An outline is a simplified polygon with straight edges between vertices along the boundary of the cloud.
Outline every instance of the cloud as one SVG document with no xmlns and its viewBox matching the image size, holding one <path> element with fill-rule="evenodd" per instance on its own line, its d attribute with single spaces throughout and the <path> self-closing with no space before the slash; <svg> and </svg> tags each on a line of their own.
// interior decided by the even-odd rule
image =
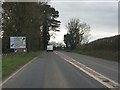
<svg viewBox="0 0 120 90">
<path fill-rule="evenodd" d="M 80 18 L 83 21 L 90 23 L 97 23 L 95 22 L 99 23 L 98 22 L 102 25 L 105 23 L 106 24 L 110 24 L 110 22 L 112 26 L 113 24 L 116 25 L 117 15 L 118 15 L 117 12 L 118 12 L 117 10 L 118 6 L 117 8 L 117 3 L 115 2 L 116 3 L 106 2 L 100 2 L 102 3 L 96 2 L 72 2 L 73 3 L 69 2 L 65 3 L 66 2 L 62 2 L 56 3 L 58 2 L 53 2 L 52 4 L 60 13 L 60 19 L 64 22 L 66 22 L 70 19 L 68 18 L 76 17 Z"/>
<path fill-rule="evenodd" d="M 71 17 L 72 18 L 76 17 L 78 18 L 82 21 L 80 22 L 85 22 L 91 26 L 91 29 L 92 33 L 108 33 L 107 37 L 108 36 L 111 36 L 113 32 L 113 36 L 116 32 L 117 35 L 118 29 L 118 3 L 116 2 L 66 2 L 62 1 L 64 2 L 51 2 L 50 4 L 58 10 L 60 14 L 60 17 L 59 17 L 62 23 L 61 24 L 61 28 L 64 28 L 65 30 L 65 25 Z M 104 37 L 107 35 L 105 34 L 103 35 L 101 36 Z"/>
<path fill-rule="evenodd" d="M 54 38 L 50 38 L 50 41 L 53 41 L 60 42 L 64 40 L 64 34 L 67 34 L 67 30 L 63 28 L 62 30 L 62 27 L 60 32 L 56 32 L 56 37 Z"/>
</svg>

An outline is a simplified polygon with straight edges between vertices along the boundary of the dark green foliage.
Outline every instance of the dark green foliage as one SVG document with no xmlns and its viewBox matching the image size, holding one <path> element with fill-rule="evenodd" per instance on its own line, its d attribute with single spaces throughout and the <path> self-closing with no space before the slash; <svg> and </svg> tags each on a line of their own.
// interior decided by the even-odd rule
<svg viewBox="0 0 120 90">
<path fill-rule="evenodd" d="M 116 36 L 105 38 L 99 39 L 94 41 L 90 43 L 85 45 L 84 48 L 95 49 L 100 50 L 98 49 L 105 50 L 120 50 L 119 46 L 118 48 L 119 45 L 117 44 L 120 44 L 120 42 L 118 40 L 120 39 L 120 35 L 116 35 Z"/>
<path fill-rule="evenodd" d="M 120 46 L 119 48 L 120 44 L 120 35 L 116 35 L 116 36 L 104 38 L 99 39 L 91 42 L 87 44 L 79 45 L 80 46 L 76 48 L 75 52 L 79 52 L 78 53 L 92 56 L 106 59 L 111 60 L 117 61 L 120 62 L 118 58 L 119 58 L 120 54 L 119 56 L 120 52 L 119 54 L 120 50 Z"/>
<path fill-rule="evenodd" d="M 58 28 L 60 25 L 60 21 L 59 21 L 55 19 L 59 17 L 59 12 L 57 11 L 53 8 L 48 5 L 46 5 L 43 7 L 45 11 L 44 10 L 44 15 L 43 28 L 43 37 L 44 35 L 43 39 L 43 43 L 42 41 L 43 45 L 43 49 L 46 49 L 49 39 L 50 41 L 50 36 L 48 32 L 50 30 L 57 31 L 56 28 Z"/>
<path fill-rule="evenodd" d="M 116 36 L 104 38 L 99 39 L 91 42 L 87 44 L 83 44 L 78 46 L 74 51 L 73 49 L 73 52 L 77 52 L 77 53 L 86 55 L 91 56 L 92 56 L 105 59 L 111 60 L 115 61 L 120 62 L 119 60 L 120 52 L 119 54 L 120 50 L 120 46 L 119 48 L 120 44 L 120 40 L 119 42 L 120 38 L 120 35 L 116 35 Z"/>
<path fill-rule="evenodd" d="M 3 39 L 3 52 L 9 52 L 11 51 L 9 47 L 9 40 L 10 36 L 26 36 L 27 38 L 27 50 L 30 51 L 36 51 L 42 49 L 46 49 L 46 47 L 50 38 L 49 32 L 50 30 L 57 31 L 56 28 L 60 26 L 60 21 L 58 21 L 55 19 L 59 17 L 59 12 L 57 11 L 52 7 L 46 3 L 38 2 L 40 3 L 34 2 L 6 2 L 2 5 L 3 11 L 4 9 L 3 18 L 4 22 L 3 23 L 3 32 L 4 30 Z"/>
</svg>

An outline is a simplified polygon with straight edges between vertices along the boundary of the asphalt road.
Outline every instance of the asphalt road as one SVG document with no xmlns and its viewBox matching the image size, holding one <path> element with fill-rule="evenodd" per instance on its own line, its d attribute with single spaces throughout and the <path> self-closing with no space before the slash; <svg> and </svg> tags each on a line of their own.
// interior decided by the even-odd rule
<svg viewBox="0 0 120 90">
<path fill-rule="evenodd" d="M 118 69 L 119 65 L 120 67 L 120 63 L 108 60 L 97 58 L 84 55 L 76 54 L 77 53 L 66 52 L 60 51 L 64 54 L 67 55 L 72 58 L 81 63 L 87 66 L 88 67 L 89 67 L 94 70 L 105 76 L 106 76 L 111 79 L 117 82 L 119 82 L 119 78 L 118 78 L 120 74 L 119 70 Z"/>
<path fill-rule="evenodd" d="M 36 59 L 29 64 L 23 69 L 19 72 L 13 77 L 4 84 L 3 83 L 3 88 L 106 88 L 106 87 L 97 81 L 86 74 L 75 67 L 64 60 L 54 53 L 52 52 L 45 52 L 42 56 Z M 104 70 L 99 71 L 99 70 L 102 66 L 105 70 L 107 67 L 105 63 L 105 67 L 103 63 L 100 68 L 100 64 L 98 60 L 98 62 L 93 63 L 95 58 L 94 57 L 93 62 L 91 58 L 84 56 L 79 55 L 77 54 L 65 52 L 61 52 L 72 57 L 81 62 L 82 60 L 83 62 L 83 63 L 87 64 L 92 68 L 94 68 L 100 72 L 103 71 L 103 73 L 106 75 L 108 74 L 104 73 Z M 112 71 L 116 72 L 117 71 L 116 66 L 114 67 L 115 66 L 111 64 L 111 66 L 113 66 L 112 69 L 107 69 L 108 70 Z M 113 76 L 109 76 L 109 75 L 107 76 L 111 77 Z M 92 65 L 91 65 L 92 63 L 94 64 Z M 97 64 L 95 63 L 98 63 L 98 66 Z M 111 73 L 109 71 L 107 72 Z M 85 62 L 84 60 L 85 58 Z M 88 58 L 88 62 L 87 60 Z M 91 59 L 91 63 L 90 61 Z M 88 64 L 89 62 L 90 64 Z M 115 79 L 116 81 L 116 78 Z"/>
</svg>

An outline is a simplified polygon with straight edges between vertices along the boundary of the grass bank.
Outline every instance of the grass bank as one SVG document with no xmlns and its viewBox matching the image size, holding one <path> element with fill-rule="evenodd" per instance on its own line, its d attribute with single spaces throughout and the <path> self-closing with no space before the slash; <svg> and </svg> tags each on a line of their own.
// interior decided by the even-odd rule
<svg viewBox="0 0 120 90">
<path fill-rule="evenodd" d="M 105 50 L 98 50 L 84 49 L 78 49 L 71 51 L 73 52 L 85 55 L 96 57 L 105 59 L 115 61 L 119 62 L 118 61 L 118 53 L 119 55 L 118 51 L 113 51 L 107 50 L 109 51 Z"/>
<path fill-rule="evenodd" d="M 27 53 L 20 55 L 10 55 L 3 57 L 2 62 L 2 78 L 3 80 L 9 76 L 13 73 L 18 69 L 31 60 L 35 57 L 40 55 L 42 53 L 40 52 L 30 52 L 32 53 Z"/>
</svg>

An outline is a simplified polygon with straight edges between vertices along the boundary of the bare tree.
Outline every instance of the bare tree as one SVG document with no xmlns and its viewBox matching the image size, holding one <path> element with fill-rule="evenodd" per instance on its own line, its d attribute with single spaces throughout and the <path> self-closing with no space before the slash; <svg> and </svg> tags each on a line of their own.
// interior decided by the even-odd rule
<svg viewBox="0 0 120 90">
<path fill-rule="evenodd" d="M 70 47 L 71 49 L 75 49 L 77 45 L 81 44 L 83 40 L 84 43 L 87 39 L 88 42 L 87 35 L 90 31 L 90 26 L 85 23 L 80 23 L 80 20 L 77 18 L 73 18 L 71 19 L 70 20 L 67 24 L 66 27 L 68 31 L 69 32 L 65 35 L 64 36 L 64 40 L 66 44 L 66 47 Z"/>
<path fill-rule="evenodd" d="M 90 30 L 90 26 L 85 23 L 81 23 L 80 30 L 79 29 L 79 34 L 80 38 L 79 36 L 80 40 L 79 44 L 85 44 L 89 42 L 89 38 L 90 34 L 89 35 Z"/>
</svg>

